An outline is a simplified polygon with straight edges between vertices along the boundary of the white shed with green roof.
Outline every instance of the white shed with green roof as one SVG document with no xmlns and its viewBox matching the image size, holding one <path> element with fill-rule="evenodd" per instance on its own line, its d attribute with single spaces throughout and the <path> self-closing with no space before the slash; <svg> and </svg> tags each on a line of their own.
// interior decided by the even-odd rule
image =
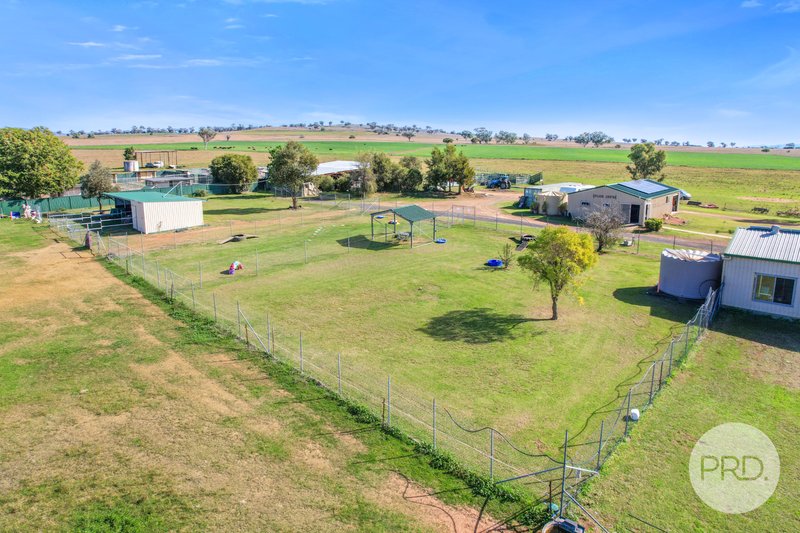
<svg viewBox="0 0 800 533">
<path fill-rule="evenodd" d="M 104 194 L 115 201 L 116 209 L 130 215 L 134 229 L 146 234 L 184 229 L 203 225 L 203 215 L 202 200 L 198 198 L 191 198 L 154 191 L 135 191 L 131 192 L 120 192 L 108 193 Z"/>
<path fill-rule="evenodd" d="M 777 226 L 767 227 L 738 228 L 723 255 L 722 296 L 721 302 L 723 306 L 733 307 L 770 315 L 800 319 L 800 231 L 781 228 Z"/>
</svg>

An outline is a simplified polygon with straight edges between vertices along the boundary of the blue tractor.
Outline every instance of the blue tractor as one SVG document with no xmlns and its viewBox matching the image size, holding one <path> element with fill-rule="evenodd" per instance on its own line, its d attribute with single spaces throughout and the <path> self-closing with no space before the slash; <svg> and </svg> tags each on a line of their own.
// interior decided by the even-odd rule
<svg viewBox="0 0 800 533">
<path fill-rule="evenodd" d="M 500 175 L 490 179 L 485 186 L 489 189 L 510 189 L 511 183 L 507 175 Z"/>
</svg>

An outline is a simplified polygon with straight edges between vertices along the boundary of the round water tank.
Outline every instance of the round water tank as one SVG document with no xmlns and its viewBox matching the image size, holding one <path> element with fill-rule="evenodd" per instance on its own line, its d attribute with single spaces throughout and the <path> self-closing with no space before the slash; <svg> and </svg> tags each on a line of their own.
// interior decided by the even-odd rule
<svg viewBox="0 0 800 533">
<path fill-rule="evenodd" d="M 720 255 L 697 250 L 687 250 L 665 249 L 661 255 L 659 291 L 677 297 L 689 299 L 702 299 L 706 297 L 710 288 L 717 289 L 720 284 L 722 269 L 722 261 Z"/>
<path fill-rule="evenodd" d="M 127 172 L 135 172 L 139 170 L 138 160 L 125 160 L 123 164 L 124 171 Z"/>
</svg>

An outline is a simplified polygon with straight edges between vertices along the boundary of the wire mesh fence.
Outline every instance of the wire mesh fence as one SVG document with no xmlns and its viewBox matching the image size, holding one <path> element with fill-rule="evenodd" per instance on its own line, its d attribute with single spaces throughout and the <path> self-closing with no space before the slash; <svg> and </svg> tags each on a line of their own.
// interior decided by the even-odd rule
<svg viewBox="0 0 800 533">
<path fill-rule="evenodd" d="M 570 505 L 573 499 L 570 493 L 598 471 L 617 445 L 626 438 L 633 424 L 652 404 L 655 398 L 713 321 L 720 304 L 719 291 L 711 290 L 693 318 L 680 328 L 667 347 L 648 367 L 618 402 L 605 410 L 594 428 L 571 440 L 567 436 L 558 454 L 548 454 L 519 445 L 494 426 L 475 426 L 435 399 L 420 393 L 416 387 L 392 381 L 392 377 L 375 368 L 368 368 L 311 345 L 301 332 L 284 328 L 268 313 L 257 313 L 226 295 L 204 287 L 202 262 L 194 274 L 178 273 L 164 265 L 152 252 L 162 248 L 200 242 L 209 242 L 234 235 L 234 225 L 203 229 L 190 236 L 175 234 L 147 244 L 143 237 L 114 236 L 90 229 L 74 218 L 56 217 L 50 219 L 51 228 L 65 237 L 90 247 L 95 254 L 104 257 L 154 286 L 167 297 L 212 320 L 220 328 L 233 334 L 251 348 L 289 365 L 334 393 L 365 406 L 386 425 L 400 430 L 416 440 L 431 445 L 435 450 L 451 454 L 467 467 L 497 483 L 514 483 L 539 498 L 552 497 L 554 483 L 558 497 Z M 260 260 L 275 265 L 281 261 L 308 262 L 328 254 L 347 254 L 351 244 L 318 242 L 310 251 L 304 241 L 303 248 L 289 246 L 270 252 L 254 252 L 250 268 L 236 275 L 258 276 Z M 349 211 L 309 214 L 309 221 L 315 223 L 327 216 L 330 222 L 338 222 L 349 216 L 358 216 L 358 205 Z M 277 222 L 273 220 L 253 222 L 253 232 L 269 237 Z M 463 210 L 457 210 L 459 223 L 467 222 Z M 517 226 L 497 224 L 497 228 L 506 231 Z M 291 223 L 300 221 L 295 213 Z M 329 202 L 341 201 L 333 197 Z"/>
</svg>

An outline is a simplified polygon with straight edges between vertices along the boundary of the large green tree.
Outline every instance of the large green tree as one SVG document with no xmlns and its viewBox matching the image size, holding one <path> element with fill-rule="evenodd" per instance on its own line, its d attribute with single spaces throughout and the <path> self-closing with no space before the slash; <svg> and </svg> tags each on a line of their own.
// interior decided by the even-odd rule
<svg viewBox="0 0 800 533">
<path fill-rule="evenodd" d="M 634 179 L 651 179 L 660 174 L 666 166 L 666 152 L 663 150 L 656 150 L 654 143 L 640 143 L 632 146 L 627 157 L 631 160 L 632 164 L 625 167 Z M 659 180 L 664 180 L 662 176 Z"/>
<path fill-rule="evenodd" d="M 297 210 L 297 199 L 305 182 L 311 181 L 312 176 L 319 164 L 318 158 L 305 146 L 295 141 L 290 141 L 283 145 L 276 146 L 269 151 L 271 160 L 268 166 L 268 178 L 273 185 L 287 188 L 292 196 L 292 208 Z"/>
<path fill-rule="evenodd" d="M 541 283 L 545 283 L 549 286 L 552 306 L 552 320 L 558 320 L 558 302 L 561 294 L 578 286 L 578 276 L 596 263 L 597 259 L 592 239 L 588 234 L 577 233 L 565 227 L 544 228 L 523 255 L 517 258 L 521 268 L 529 272 L 536 287 Z"/>
<path fill-rule="evenodd" d="M 83 167 L 82 163 L 75 158 L 66 144 L 46 128 L 38 127 L 28 130 L 17 128 L 0 128 L 0 196 L 7 196 L 27 198 L 35 198 L 45 195 L 58 195 L 77 184 Z"/>
<path fill-rule="evenodd" d="M 235 185 L 235 191 L 239 193 L 243 192 L 249 184 L 255 182 L 258 176 L 258 171 L 252 159 L 249 155 L 239 154 L 226 154 L 217 157 L 212 160 L 209 168 L 214 182 Z"/>
<path fill-rule="evenodd" d="M 359 163 L 358 168 L 350 172 L 350 190 L 358 192 L 365 196 L 369 195 L 377 191 L 377 185 L 373 165 L 373 154 L 369 152 L 361 152 L 356 157 L 356 161 Z"/>
<path fill-rule="evenodd" d="M 468 187 L 474 183 L 475 171 L 471 165 L 468 158 L 462 152 L 458 152 L 453 144 L 447 144 L 442 151 L 437 147 L 433 148 L 430 159 L 426 160 L 428 168 L 427 181 L 432 187 L 450 188 L 452 183 L 458 183 L 459 195 L 464 187 Z"/>
<path fill-rule="evenodd" d="M 81 196 L 84 198 L 97 198 L 99 208 L 101 211 L 103 207 L 101 202 L 102 196 L 105 193 L 117 190 L 114 180 L 112 172 L 99 161 L 95 160 L 90 166 L 86 174 L 81 177 Z"/>
</svg>

